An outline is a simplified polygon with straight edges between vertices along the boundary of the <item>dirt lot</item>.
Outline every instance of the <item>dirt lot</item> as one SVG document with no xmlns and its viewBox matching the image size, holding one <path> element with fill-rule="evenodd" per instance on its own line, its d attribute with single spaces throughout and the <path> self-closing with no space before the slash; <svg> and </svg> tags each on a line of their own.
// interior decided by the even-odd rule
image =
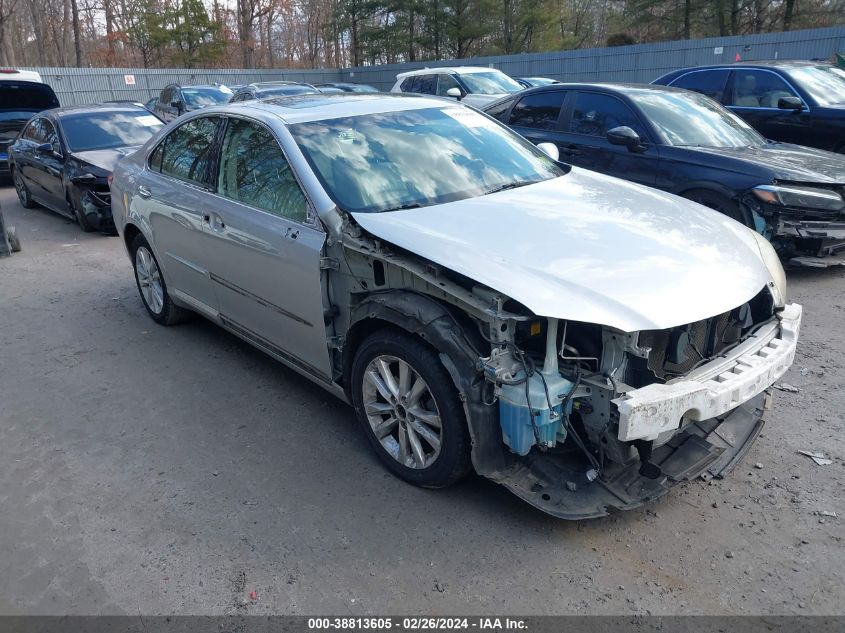
<svg viewBox="0 0 845 633">
<path fill-rule="evenodd" d="M 647 614 L 842 613 L 845 602 L 845 521 L 843 415 L 845 404 L 845 270 L 810 271 L 790 274 L 791 297 L 805 305 L 806 316 L 798 358 L 784 381 L 801 389 L 798 393 L 778 392 L 763 435 L 737 470 L 725 481 L 684 485 L 659 502 L 615 518 L 570 524 L 543 515 L 491 483 L 476 477 L 444 492 L 416 489 L 387 474 L 375 459 L 347 406 L 203 319 L 175 328 L 158 327 L 147 317 L 137 295 L 129 263 L 119 239 L 81 233 L 75 225 L 42 209 L 23 211 L 10 187 L 2 188 L 0 201 L 8 221 L 17 227 L 25 251 L 0 261 L 0 582 L 0 614 L 308 613 Z M 796 450 L 825 451 L 834 464 L 819 466 Z"/>
</svg>

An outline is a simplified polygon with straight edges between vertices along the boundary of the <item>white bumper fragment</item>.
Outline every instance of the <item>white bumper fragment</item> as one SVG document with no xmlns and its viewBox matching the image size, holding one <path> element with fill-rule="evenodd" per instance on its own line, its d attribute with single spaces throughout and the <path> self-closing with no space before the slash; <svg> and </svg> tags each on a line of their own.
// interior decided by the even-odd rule
<svg viewBox="0 0 845 633">
<path fill-rule="evenodd" d="M 655 384 L 631 391 L 612 401 L 618 406 L 620 415 L 618 436 L 621 441 L 630 441 L 638 439 L 654 440 L 663 432 L 678 429 L 683 421 L 701 421 L 722 415 L 767 389 L 789 369 L 794 359 L 803 308 L 798 304 L 789 304 L 781 311 L 775 321 L 762 327 L 751 337 L 733 349 L 728 354 L 696 369 L 687 375 L 664 384 Z"/>
</svg>

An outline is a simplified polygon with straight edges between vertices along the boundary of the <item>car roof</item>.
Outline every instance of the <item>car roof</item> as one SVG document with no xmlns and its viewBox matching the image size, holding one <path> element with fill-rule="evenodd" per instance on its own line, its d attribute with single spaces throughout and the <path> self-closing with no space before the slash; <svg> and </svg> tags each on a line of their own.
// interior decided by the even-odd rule
<svg viewBox="0 0 845 633">
<path fill-rule="evenodd" d="M 737 67 L 748 68 L 775 69 L 788 70 L 789 68 L 808 67 L 831 64 L 825 60 L 759 60 L 757 61 L 746 61 L 681 68 L 666 74 L 671 75 L 680 74 L 692 71 L 703 70 L 728 69 Z"/>
<path fill-rule="evenodd" d="M 66 106 L 49 110 L 41 114 L 51 114 L 59 118 L 66 116 L 97 112 L 97 111 L 142 113 L 150 116 L 150 111 L 141 103 L 136 104 L 123 102 Z"/>
<path fill-rule="evenodd" d="M 424 97 L 399 93 L 319 93 L 313 94 L 278 97 L 268 99 L 227 104 L 203 109 L 204 114 L 234 112 L 250 109 L 259 110 L 265 114 L 274 115 L 286 123 L 291 124 L 361 115 L 430 108 L 463 107 L 450 100 L 433 97 Z"/>
<path fill-rule="evenodd" d="M 660 85 L 626 82 L 595 82 L 591 83 L 575 82 L 571 82 L 565 83 L 561 82 L 544 86 L 535 87 L 507 96 L 510 98 L 517 94 L 521 96 L 529 94 L 568 89 L 578 89 L 582 90 L 599 89 L 625 94 L 630 94 L 646 92 L 670 92 L 675 93 L 688 91 L 673 87 Z"/>
<path fill-rule="evenodd" d="M 405 77 L 423 74 L 445 73 L 449 72 L 459 74 L 467 74 L 492 71 L 497 72 L 502 72 L 497 69 L 488 67 L 457 66 L 453 67 L 440 67 L 419 69 L 396 74 L 397 80 Z"/>
</svg>

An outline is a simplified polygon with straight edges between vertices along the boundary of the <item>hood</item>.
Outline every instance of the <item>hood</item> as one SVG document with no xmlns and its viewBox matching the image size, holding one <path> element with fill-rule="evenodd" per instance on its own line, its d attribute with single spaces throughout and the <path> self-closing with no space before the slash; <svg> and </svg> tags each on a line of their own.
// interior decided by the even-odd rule
<svg viewBox="0 0 845 633">
<path fill-rule="evenodd" d="M 759 147 L 729 148 L 687 148 L 699 152 L 717 155 L 749 161 L 760 167 L 770 170 L 776 180 L 809 183 L 845 184 L 845 155 L 835 153 L 813 148 L 783 143 L 770 143 Z"/>
<path fill-rule="evenodd" d="M 93 150 L 74 152 L 71 155 L 78 160 L 99 168 L 109 172 L 113 171 L 115 166 L 119 160 L 137 150 L 139 146 L 134 146 L 99 150 Z"/>
<path fill-rule="evenodd" d="M 500 193 L 424 208 L 381 213 L 353 213 L 354 219 L 369 233 L 470 278 L 521 303 L 537 315 L 607 325 L 626 332 L 674 327 L 720 314 L 748 302 L 771 279 L 751 231 L 719 213 L 676 196 L 574 167 L 569 175 Z"/>
</svg>

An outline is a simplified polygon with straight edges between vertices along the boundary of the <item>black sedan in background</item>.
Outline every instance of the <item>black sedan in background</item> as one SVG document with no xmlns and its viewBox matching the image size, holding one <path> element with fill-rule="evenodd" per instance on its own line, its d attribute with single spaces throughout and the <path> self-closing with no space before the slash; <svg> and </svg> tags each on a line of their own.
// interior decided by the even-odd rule
<svg viewBox="0 0 845 633">
<path fill-rule="evenodd" d="M 523 91 L 488 105 L 484 110 L 535 143 L 555 143 L 564 162 L 675 193 L 715 209 L 743 223 L 769 238 L 783 257 L 794 265 L 823 266 L 845 263 L 835 255 L 845 250 L 845 157 L 830 152 L 766 140 L 748 124 L 706 96 L 693 92 L 657 86 L 617 84 L 561 84 Z"/>
<path fill-rule="evenodd" d="M 746 120 L 766 138 L 845 153 L 845 70 L 824 62 L 802 61 L 766 61 L 681 69 L 663 76 L 652 83 L 686 89 L 706 94 Z"/>
<path fill-rule="evenodd" d="M 144 143 L 165 124 L 143 106 L 126 103 L 67 107 L 43 111 L 30 120 L 10 149 L 10 165 L 14 184 L 22 206 L 29 208 L 39 204 L 77 221 L 84 231 L 114 232 L 110 201 L 108 178 L 118 160 Z"/>
</svg>

